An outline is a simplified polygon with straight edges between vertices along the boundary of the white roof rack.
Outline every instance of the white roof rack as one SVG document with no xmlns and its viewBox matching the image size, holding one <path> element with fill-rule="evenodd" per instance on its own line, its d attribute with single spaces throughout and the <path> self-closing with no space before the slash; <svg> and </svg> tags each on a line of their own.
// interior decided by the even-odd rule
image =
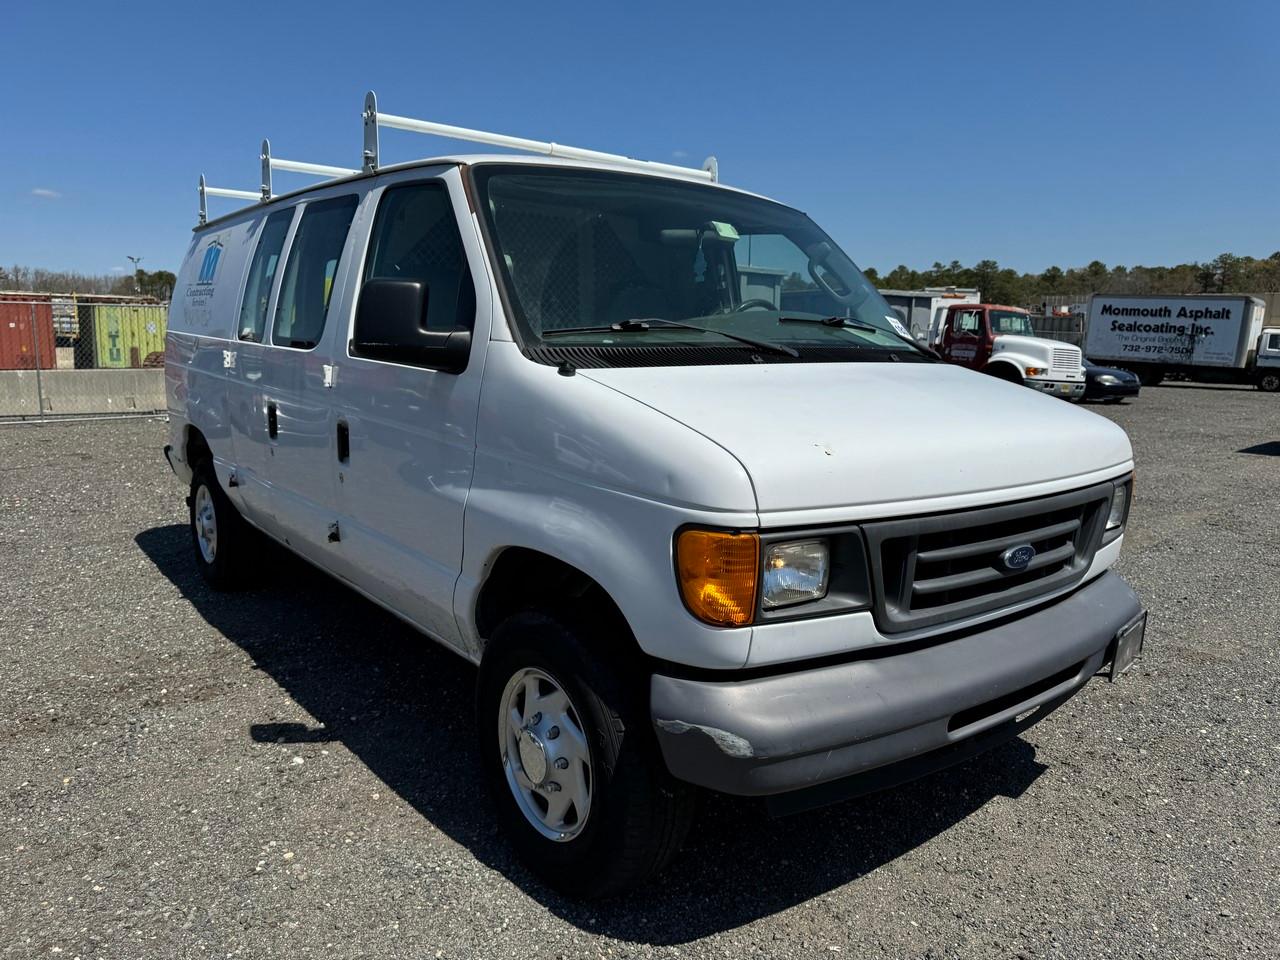
<svg viewBox="0 0 1280 960">
<path fill-rule="evenodd" d="M 259 201 L 263 198 L 257 193 L 250 191 L 226 188 L 212 187 L 206 185 L 205 177 L 202 173 L 199 178 L 199 217 L 198 222 L 201 226 L 207 222 L 207 197 L 212 196 Z"/>
<path fill-rule="evenodd" d="M 366 93 L 364 112 L 364 170 L 368 173 L 376 172 L 379 166 L 379 127 L 385 127 L 502 147 L 525 152 L 565 158 L 603 162 L 630 167 L 678 174 L 714 182 L 718 181 L 718 163 L 714 156 L 708 157 L 701 169 L 643 160 L 582 148 L 460 127 L 378 112 L 375 92 Z"/>
<path fill-rule="evenodd" d="M 261 147 L 261 192 L 207 186 L 203 174 L 199 181 L 199 225 L 207 223 L 207 196 L 213 196 L 264 202 L 273 198 L 272 171 L 282 170 L 333 178 L 347 177 L 361 173 L 374 174 L 379 170 L 379 128 L 385 127 L 496 146 L 540 155 L 591 161 L 718 182 L 718 161 L 710 155 L 700 169 L 653 161 L 647 161 L 599 151 L 466 128 L 378 112 L 376 96 L 372 90 L 365 95 L 363 116 L 364 144 L 361 170 L 271 157 L 269 140 L 263 139 Z"/>
</svg>

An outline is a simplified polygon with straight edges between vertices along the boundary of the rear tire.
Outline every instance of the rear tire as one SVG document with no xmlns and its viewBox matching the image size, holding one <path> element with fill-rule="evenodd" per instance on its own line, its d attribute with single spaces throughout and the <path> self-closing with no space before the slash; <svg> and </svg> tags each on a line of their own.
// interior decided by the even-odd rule
<svg viewBox="0 0 1280 960">
<path fill-rule="evenodd" d="M 1267 371 L 1260 376 L 1257 382 L 1258 389 L 1264 392 L 1280 392 L 1280 372 Z"/>
<path fill-rule="evenodd" d="M 1165 379 L 1165 371 L 1159 368 L 1145 368 L 1137 371 L 1142 386 L 1152 387 L 1157 386 Z"/>
<path fill-rule="evenodd" d="M 496 627 L 480 669 L 477 694 L 477 723 L 481 760 L 500 824 L 522 861 L 551 887 L 578 898 L 608 897 L 632 889 L 660 871 L 678 850 L 687 833 L 695 805 L 695 789 L 672 778 L 666 770 L 648 722 L 647 696 L 623 682 L 637 674 L 615 669 L 594 651 L 592 642 L 617 642 L 592 622 L 532 611 L 513 615 Z"/>
<path fill-rule="evenodd" d="M 195 562 L 205 582 L 215 590 L 229 590 L 240 586 L 245 578 L 249 562 L 249 542 L 252 532 L 219 485 L 211 462 L 205 459 L 194 467 L 189 501 L 189 516 Z"/>
</svg>

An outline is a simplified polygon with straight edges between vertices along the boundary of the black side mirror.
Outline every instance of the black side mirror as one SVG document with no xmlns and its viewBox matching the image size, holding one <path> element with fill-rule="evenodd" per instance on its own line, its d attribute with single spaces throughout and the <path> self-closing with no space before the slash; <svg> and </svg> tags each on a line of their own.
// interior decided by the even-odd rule
<svg viewBox="0 0 1280 960">
<path fill-rule="evenodd" d="M 426 328 L 430 289 L 426 283 L 414 280 L 370 279 L 362 287 L 356 313 L 353 337 L 350 344 L 351 352 L 360 357 L 436 369 L 447 373 L 460 373 L 467 367 L 471 345 L 470 330 L 431 331 Z"/>
</svg>

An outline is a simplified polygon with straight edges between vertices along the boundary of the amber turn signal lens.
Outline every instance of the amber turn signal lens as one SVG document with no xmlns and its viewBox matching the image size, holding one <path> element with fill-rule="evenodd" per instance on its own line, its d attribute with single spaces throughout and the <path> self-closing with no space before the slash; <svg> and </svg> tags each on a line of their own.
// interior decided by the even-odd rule
<svg viewBox="0 0 1280 960">
<path fill-rule="evenodd" d="M 737 534 L 714 531 L 686 530 L 679 535 L 676 546 L 678 578 L 685 603 L 698 618 L 709 623 L 732 626 L 747 625 L 753 620 L 758 578 L 759 540 L 756 534 Z"/>
</svg>

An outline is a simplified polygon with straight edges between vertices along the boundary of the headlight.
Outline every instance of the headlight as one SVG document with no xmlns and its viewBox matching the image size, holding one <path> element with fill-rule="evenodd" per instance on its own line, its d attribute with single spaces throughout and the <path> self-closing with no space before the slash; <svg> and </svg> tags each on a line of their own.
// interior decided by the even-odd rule
<svg viewBox="0 0 1280 960">
<path fill-rule="evenodd" d="M 1026 367 L 1026 375 L 1030 377 L 1039 376 L 1047 372 L 1047 368 L 1043 368 L 1031 366 Z"/>
<path fill-rule="evenodd" d="M 819 599 L 826 595 L 829 577 L 830 557 L 827 543 L 822 540 L 808 540 L 799 542 L 775 543 L 768 546 L 765 556 L 763 574 L 762 605 L 766 610 Z"/>
<path fill-rule="evenodd" d="M 1129 505 L 1132 480 L 1128 480 L 1116 486 L 1113 496 L 1106 526 L 1107 531 L 1118 529 L 1123 526 L 1126 520 Z"/>
<path fill-rule="evenodd" d="M 1121 381 L 1116 376 L 1108 374 L 1104 374 L 1097 377 L 1097 382 L 1106 385 L 1118 385 Z"/>
</svg>

